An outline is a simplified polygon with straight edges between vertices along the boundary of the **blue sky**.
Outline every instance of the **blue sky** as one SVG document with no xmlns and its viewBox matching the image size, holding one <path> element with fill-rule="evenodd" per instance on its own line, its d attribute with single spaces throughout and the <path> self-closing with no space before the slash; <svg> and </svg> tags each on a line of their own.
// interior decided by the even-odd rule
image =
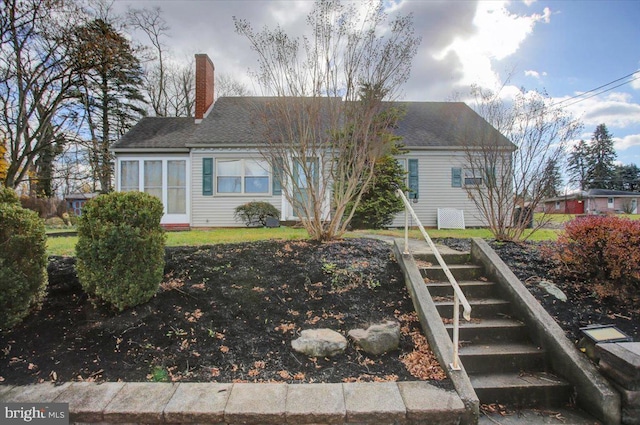
<svg viewBox="0 0 640 425">
<path fill-rule="evenodd" d="M 390 13 L 413 13 L 416 32 L 422 36 L 422 43 L 413 64 L 412 75 L 404 90 L 404 99 L 417 101 L 448 100 L 457 93 L 464 93 L 472 83 L 488 88 L 500 87 L 507 77 L 511 77 L 503 92 L 506 98 L 517 88 L 544 90 L 557 102 L 561 102 L 585 124 L 581 138 L 589 140 L 597 124 L 605 123 L 613 135 L 619 162 L 640 164 L 640 79 L 589 99 L 574 103 L 568 99 L 634 72 L 640 68 L 640 0 L 588 1 L 560 1 L 554 0 L 482 1 L 386 0 Z M 234 32 L 232 16 L 246 19 L 257 29 L 278 24 L 291 34 L 302 34 L 305 29 L 305 18 L 313 3 L 308 0 L 249 0 L 229 1 L 115 0 L 114 9 L 119 13 L 131 6 L 138 8 L 159 6 L 163 9 L 164 17 L 171 28 L 166 42 L 174 61 L 188 61 L 196 53 L 207 53 L 216 65 L 216 71 L 242 81 L 253 89 L 253 84 L 246 71 L 257 68 L 257 61 L 246 40 Z"/>
</svg>

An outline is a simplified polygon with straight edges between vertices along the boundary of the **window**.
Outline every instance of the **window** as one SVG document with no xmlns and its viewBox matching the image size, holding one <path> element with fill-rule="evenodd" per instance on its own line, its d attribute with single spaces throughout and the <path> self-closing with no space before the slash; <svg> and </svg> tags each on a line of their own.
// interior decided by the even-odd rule
<svg viewBox="0 0 640 425">
<path fill-rule="evenodd" d="M 479 186 L 483 184 L 483 178 L 480 170 L 471 170 L 467 169 L 465 170 L 464 171 L 464 185 L 467 186 Z"/>
<path fill-rule="evenodd" d="M 610 197 L 607 200 L 607 208 L 612 209 L 614 208 L 614 198 Z"/>
<path fill-rule="evenodd" d="M 186 173 L 186 161 L 182 160 L 169 160 L 167 163 L 167 214 L 186 214 L 186 194 L 187 190 Z"/>
<path fill-rule="evenodd" d="M 230 194 L 236 193 L 269 194 L 269 168 L 266 162 L 261 160 L 229 159 L 219 159 L 216 164 L 216 175 L 217 193 Z"/>
<path fill-rule="evenodd" d="M 120 190 L 124 192 L 131 191 L 139 191 L 139 161 L 121 161 L 121 186 Z"/>
<path fill-rule="evenodd" d="M 123 159 L 119 161 L 119 190 L 124 192 L 129 191 L 142 191 L 158 198 L 162 201 L 165 214 L 162 219 L 162 223 L 181 223 L 188 219 L 188 177 L 187 168 L 188 160 L 174 157 L 149 157 L 137 159 Z"/>
<path fill-rule="evenodd" d="M 560 210 L 560 201 L 556 201 L 555 204 L 555 208 L 556 210 Z"/>
<path fill-rule="evenodd" d="M 152 161 L 144 161 L 144 192 L 162 199 L 162 160 L 154 160 Z"/>
</svg>

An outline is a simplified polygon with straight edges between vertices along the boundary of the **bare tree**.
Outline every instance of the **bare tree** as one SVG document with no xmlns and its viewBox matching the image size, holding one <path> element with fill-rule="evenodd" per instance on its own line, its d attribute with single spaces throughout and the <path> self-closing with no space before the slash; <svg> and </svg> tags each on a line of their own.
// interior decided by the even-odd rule
<svg viewBox="0 0 640 425">
<path fill-rule="evenodd" d="M 354 5 L 345 7 L 338 1 L 318 0 L 307 19 L 311 35 L 301 38 L 292 38 L 280 28 L 255 32 L 248 22 L 234 18 L 237 32 L 245 36 L 258 56 L 259 70 L 256 76 L 264 92 L 273 96 L 256 105 L 256 115 L 264 127 L 265 144 L 260 152 L 272 166 L 285 196 L 311 237 L 318 240 L 330 240 L 340 237 L 346 230 L 353 213 L 372 178 L 375 161 L 390 150 L 389 138 L 380 136 L 391 123 L 385 116 L 385 99 L 394 99 L 403 83 L 407 80 L 421 38 L 414 35 L 411 16 L 398 16 L 389 21 L 381 2 L 370 3 L 362 15 Z"/>
<path fill-rule="evenodd" d="M 170 116 L 171 98 L 174 93 L 169 93 L 168 89 L 171 80 L 173 76 L 168 72 L 167 59 L 168 54 L 163 39 L 168 35 L 169 27 L 162 15 L 162 11 L 158 6 L 151 9 L 128 9 L 126 21 L 128 25 L 145 33 L 150 43 L 153 51 L 150 63 L 146 68 L 145 77 L 145 91 L 149 99 L 154 112 L 155 116 Z"/>
<path fill-rule="evenodd" d="M 581 128 L 581 123 L 564 110 L 554 106 L 545 94 L 520 91 L 510 103 L 500 98 L 498 93 L 475 87 L 472 91 L 475 98 L 477 112 L 515 145 L 515 151 L 496 147 L 494 138 L 475 132 L 468 137 L 464 186 L 496 239 L 501 240 L 524 240 L 532 233 L 524 231 L 531 225 L 532 213 L 544 198 L 547 189 L 552 182 L 553 174 L 546 171 L 550 163 L 561 163 L 567 142 L 573 138 Z M 538 221 L 533 227 L 533 232 L 544 224 L 544 219 Z"/>
<path fill-rule="evenodd" d="M 13 188 L 26 179 L 40 153 L 59 140 L 56 135 L 64 132 L 67 122 L 61 112 L 72 94 L 70 88 L 75 85 L 80 71 L 76 63 L 70 60 L 71 32 L 80 14 L 72 1 L 52 0 L 4 0 L 0 8 L 0 139 L 6 141 L 9 162 L 4 179 L 5 186 Z"/>
<path fill-rule="evenodd" d="M 246 96 L 250 95 L 250 91 L 248 87 L 237 79 L 235 79 L 228 74 L 221 73 L 217 73 L 215 77 L 215 96 L 216 98 L 228 96 Z"/>
</svg>

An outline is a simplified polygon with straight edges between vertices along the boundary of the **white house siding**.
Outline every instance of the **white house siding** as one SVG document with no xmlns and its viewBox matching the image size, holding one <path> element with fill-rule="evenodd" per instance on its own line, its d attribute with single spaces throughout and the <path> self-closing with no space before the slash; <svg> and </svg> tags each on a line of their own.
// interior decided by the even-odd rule
<svg viewBox="0 0 640 425">
<path fill-rule="evenodd" d="M 426 227 L 437 227 L 437 208 L 452 208 L 464 211 L 465 226 L 470 227 L 481 227 L 486 225 L 482 219 L 474 202 L 470 199 L 464 187 L 452 187 L 451 169 L 455 167 L 464 169 L 467 162 L 464 152 L 457 151 L 445 151 L 426 150 L 422 151 L 412 151 L 405 155 L 398 157 L 398 159 L 418 159 L 419 179 L 419 199 L 412 206 L 422 223 Z M 405 219 L 404 211 L 395 217 L 390 227 L 404 227 Z M 415 225 L 410 217 L 410 225 Z"/>
<path fill-rule="evenodd" d="M 215 165 L 215 160 L 223 158 L 230 159 L 263 159 L 257 151 L 237 150 L 228 149 L 224 150 L 214 150 L 196 149 L 191 151 L 191 180 L 192 184 L 191 227 L 245 227 L 244 223 L 235 219 L 234 214 L 235 208 L 248 202 L 255 201 L 262 201 L 269 202 L 282 212 L 283 208 L 283 196 L 279 195 L 275 196 L 271 195 L 271 177 L 268 195 L 254 194 L 217 194 L 215 188 L 215 169 L 214 173 L 214 189 L 212 195 L 203 195 L 203 178 L 202 174 L 203 158 L 213 158 Z"/>
</svg>

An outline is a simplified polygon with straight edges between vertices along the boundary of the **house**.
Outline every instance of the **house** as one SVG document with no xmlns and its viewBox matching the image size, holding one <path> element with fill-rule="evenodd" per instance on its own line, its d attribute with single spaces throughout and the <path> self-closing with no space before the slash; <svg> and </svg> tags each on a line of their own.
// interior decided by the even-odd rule
<svg viewBox="0 0 640 425">
<path fill-rule="evenodd" d="M 568 194 L 564 196 L 546 199 L 544 202 L 544 212 L 551 214 L 593 214 L 616 213 L 625 213 L 638 214 L 638 201 L 640 198 L 640 193 L 616 190 L 596 189 L 590 189 L 586 191 L 580 191 Z"/>
<path fill-rule="evenodd" d="M 87 200 L 91 199 L 99 195 L 97 193 L 73 193 L 67 194 L 64 198 L 68 211 L 73 212 L 77 216 L 81 216 L 83 207 Z"/>
<path fill-rule="evenodd" d="M 253 200 L 271 202 L 280 212 L 282 221 L 298 220 L 296 212 L 283 195 L 287 185 L 280 185 L 272 167 L 259 152 L 264 143 L 263 130 L 252 115 L 253 106 L 270 100 L 264 97 L 223 97 L 213 102 L 214 66 L 208 56 L 200 54 L 196 56 L 196 95 L 195 118 L 145 117 L 117 142 L 112 149 L 116 158 L 116 187 L 118 191 L 140 190 L 153 194 L 162 199 L 165 209 L 162 224 L 167 227 L 219 227 L 244 226 L 234 218 L 235 207 Z M 499 148 L 511 153 L 514 145 L 465 104 L 457 102 L 397 102 L 406 109 L 406 114 L 393 132 L 401 136 L 408 152 L 398 158 L 408 171 L 408 182 L 413 191 L 414 208 L 425 226 L 436 226 L 437 208 L 452 208 L 464 211 L 466 224 L 470 226 L 480 226 L 484 224 L 463 186 L 483 180 L 465 169 L 465 153 L 470 140 L 491 138 Z M 404 218 L 399 216 L 392 225 L 404 226 Z M 327 199 L 327 215 L 330 210 Z"/>
</svg>

